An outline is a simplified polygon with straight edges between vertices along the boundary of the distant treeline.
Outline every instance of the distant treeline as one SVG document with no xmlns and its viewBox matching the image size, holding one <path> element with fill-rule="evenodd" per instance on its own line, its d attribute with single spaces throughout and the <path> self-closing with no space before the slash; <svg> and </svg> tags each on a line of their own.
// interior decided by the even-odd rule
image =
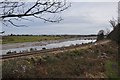
<svg viewBox="0 0 120 80">
<path fill-rule="evenodd" d="M 62 37 L 95 37 L 98 36 L 94 34 L 92 35 L 38 35 L 26 34 L 18 35 L 20 34 L 15 35 L 17 34 L 11 34 L 9 35 L 4 35 L 7 36 L 49 36 Z"/>
</svg>

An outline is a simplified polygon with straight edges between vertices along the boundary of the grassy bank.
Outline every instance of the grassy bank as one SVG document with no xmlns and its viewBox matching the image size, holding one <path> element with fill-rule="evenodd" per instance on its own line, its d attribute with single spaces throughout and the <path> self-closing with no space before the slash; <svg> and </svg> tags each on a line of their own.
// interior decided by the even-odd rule
<svg viewBox="0 0 120 80">
<path fill-rule="evenodd" d="M 2 40 L 0 40 L 0 44 L 2 44 Z"/>
<path fill-rule="evenodd" d="M 56 36 L 3 36 L 2 38 L 2 42 L 3 44 L 12 43 L 17 43 L 30 42 L 43 41 L 51 40 L 55 40 L 64 39 L 64 37 Z"/>
<path fill-rule="evenodd" d="M 113 42 L 108 42 L 110 43 L 104 44 L 96 45 L 89 47 L 86 49 L 78 49 L 71 51 L 62 52 L 57 54 L 56 53 L 46 54 L 48 53 L 42 54 L 26 57 L 16 58 L 8 60 L 3 61 L 3 66 L 2 64 L 3 70 L 2 72 L 3 78 L 8 78 L 12 77 L 19 78 L 37 78 L 46 77 L 53 78 L 57 77 L 62 78 L 62 77 L 73 78 L 114 78 L 118 77 L 118 67 L 117 60 L 118 48 L 117 44 Z"/>
</svg>

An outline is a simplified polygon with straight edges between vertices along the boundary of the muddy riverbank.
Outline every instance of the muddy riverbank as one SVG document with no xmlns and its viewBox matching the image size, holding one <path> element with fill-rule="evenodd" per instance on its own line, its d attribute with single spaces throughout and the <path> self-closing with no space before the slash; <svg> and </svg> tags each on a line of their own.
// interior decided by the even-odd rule
<svg viewBox="0 0 120 80">
<path fill-rule="evenodd" d="M 10 49 L 17 48 L 21 48 L 35 46 L 45 46 L 45 45 L 53 43 L 57 43 L 66 41 L 79 40 L 81 38 L 72 38 L 70 39 L 57 40 L 51 40 L 47 41 L 33 42 L 28 42 L 20 43 L 6 44 L 2 44 L 2 50 Z"/>
<path fill-rule="evenodd" d="M 6 44 L 2 46 L 4 49 L 2 49 L 2 54 L 0 55 L 11 53 L 11 52 L 14 53 L 29 52 L 33 51 L 34 50 L 35 51 L 45 49 L 51 49 L 56 48 L 65 47 L 73 45 L 77 45 L 81 44 L 92 43 L 96 41 L 97 40 L 85 40 L 77 39 L 73 38 L 75 39 L 71 38 L 73 39 L 61 40 L 47 41 L 42 42 L 44 41 L 38 42 L 24 43 L 9 44 Z"/>
</svg>

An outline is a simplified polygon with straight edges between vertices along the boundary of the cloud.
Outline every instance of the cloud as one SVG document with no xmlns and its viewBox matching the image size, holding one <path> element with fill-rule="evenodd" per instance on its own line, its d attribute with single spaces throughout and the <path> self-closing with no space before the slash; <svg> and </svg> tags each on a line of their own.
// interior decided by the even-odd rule
<svg viewBox="0 0 120 80">
<path fill-rule="evenodd" d="M 63 15 L 62 16 L 64 20 L 62 22 L 58 23 L 44 23 L 43 21 L 33 18 L 31 19 L 35 21 L 33 22 L 21 22 L 23 23 L 29 26 L 29 27 L 18 28 L 12 27 L 9 28 L 7 27 L 2 28 L 8 33 L 5 34 L 12 34 L 10 33 L 19 34 L 97 34 L 97 33 L 100 29 L 104 29 L 108 28 L 111 29 L 109 22 L 109 20 L 113 17 L 117 18 L 117 3 L 109 2 L 72 2 L 72 6 L 67 10 L 62 13 L 61 13 L 57 16 L 61 15 Z M 49 14 L 48 16 L 50 16 Z"/>
</svg>

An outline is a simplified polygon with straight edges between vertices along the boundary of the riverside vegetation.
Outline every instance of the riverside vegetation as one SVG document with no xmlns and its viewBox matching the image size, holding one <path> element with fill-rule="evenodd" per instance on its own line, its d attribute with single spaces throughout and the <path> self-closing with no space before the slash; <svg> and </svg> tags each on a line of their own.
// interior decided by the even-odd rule
<svg viewBox="0 0 120 80">
<path fill-rule="evenodd" d="M 3 70 L 2 71 L 2 77 L 5 78 L 48 78 L 70 78 L 114 78 L 118 77 L 118 58 L 117 60 L 118 52 L 118 46 L 115 42 L 111 41 L 105 44 L 93 45 L 85 49 L 77 49 L 75 50 L 58 53 L 53 53 L 49 54 L 45 53 L 46 54 L 40 54 L 31 56 L 27 56 L 5 60 L 3 61 L 2 66 Z"/>
<path fill-rule="evenodd" d="M 42 41 L 55 40 L 64 39 L 64 37 L 58 36 L 35 36 L 33 35 L 29 36 L 31 35 L 25 36 L 26 35 L 21 36 L 23 35 L 17 36 L 11 35 L 13 36 L 3 36 L 2 39 L 2 44 L 14 43 L 18 43 L 29 42 L 37 42 Z"/>
<path fill-rule="evenodd" d="M 68 39 L 75 38 L 88 37 L 96 37 L 96 35 L 14 35 L 13 34 L 6 36 L 2 36 L 2 38 L 0 38 L 0 43 L 5 44 L 13 43 L 17 43 L 30 42 L 37 42 L 44 41 L 55 40 L 59 40 Z"/>
</svg>

